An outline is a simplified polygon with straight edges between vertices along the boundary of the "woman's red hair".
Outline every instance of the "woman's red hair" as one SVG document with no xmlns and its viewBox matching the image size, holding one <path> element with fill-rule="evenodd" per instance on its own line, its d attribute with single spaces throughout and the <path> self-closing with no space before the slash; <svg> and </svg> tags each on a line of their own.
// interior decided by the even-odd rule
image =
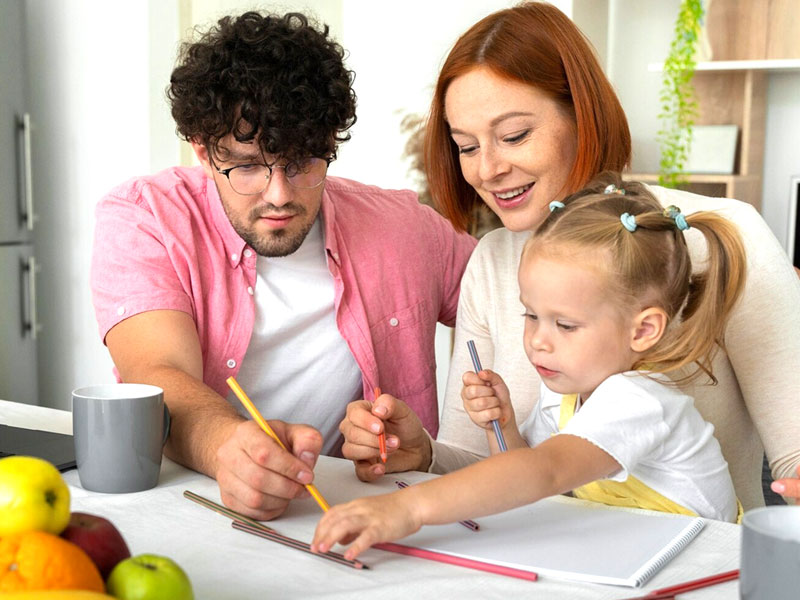
<svg viewBox="0 0 800 600">
<path fill-rule="evenodd" d="M 526 2 L 515 7 L 495 12 L 478 22 L 459 38 L 445 61 L 438 78 L 426 127 L 424 145 L 424 164 L 431 193 L 438 208 L 460 232 L 468 229 L 475 204 L 482 201 L 462 176 L 457 148 L 451 139 L 444 108 L 446 91 L 453 80 L 479 66 L 487 67 L 501 76 L 533 86 L 549 95 L 561 105 L 566 114 L 574 116 L 577 144 L 576 159 L 562 192 L 563 196 L 574 193 L 603 170 L 621 171 L 630 161 L 631 143 L 627 121 L 616 94 L 601 68 L 590 43 L 572 21 L 552 5 L 538 2 Z"/>
</svg>

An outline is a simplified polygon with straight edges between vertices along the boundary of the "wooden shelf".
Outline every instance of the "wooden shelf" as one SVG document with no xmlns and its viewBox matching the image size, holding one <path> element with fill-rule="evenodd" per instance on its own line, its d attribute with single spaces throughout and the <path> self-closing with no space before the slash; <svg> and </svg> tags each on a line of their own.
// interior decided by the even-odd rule
<svg viewBox="0 0 800 600">
<path fill-rule="evenodd" d="M 729 185 L 737 183 L 753 181 L 760 179 L 757 175 L 716 174 L 715 174 L 687 174 L 686 179 L 690 184 L 695 183 L 716 184 Z M 642 181 L 646 183 L 650 183 L 658 180 L 658 173 L 623 173 L 624 179 Z"/>
<path fill-rule="evenodd" d="M 695 67 L 695 71 L 707 71 L 711 72 L 720 71 L 734 71 L 749 70 L 772 71 L 789 71 L 800 70 L 800 59 L 765 59 L 761 60 L 723 60 L 698 62 Z M 653 72 L 659 72 L 663 71 L 663 63 L 650 63 L 648 66 L 648 71 Z"/>
<path fill-rule="evenodd" d="M 761 176 L 757 174 L 748 175 L 726 174 L 687 174 L 686 179 L 689 191 L 713 197 L 721 197 L 737 199 L 751 204 L 760 211 L 761 183 Z M 625 180 L 638 181 L 649 184 L 658 184 L 658 173 L 626 173 L 622 174 Z"/>
</svg>

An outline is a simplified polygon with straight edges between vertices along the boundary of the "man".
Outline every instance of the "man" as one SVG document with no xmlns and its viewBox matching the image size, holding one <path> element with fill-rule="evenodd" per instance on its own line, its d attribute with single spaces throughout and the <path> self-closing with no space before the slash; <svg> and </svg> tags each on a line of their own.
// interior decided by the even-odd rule
<svg viewBox="0 0 800 600">
<path fill-rule="evenodd" d="M 91 281 L 100 331 L 122 380 L 162 386 L 172 417 L 172 430 L 164 453 L 175 461 L 217 478 L 225 505 L 261 520 L 279 516 L 292 498 L 303 496 L 319 453 L 336 454 L 341 443 L 337 428 L 350 401 L 371 396 L 376 385 L 409 403 L 432 434 L 438 427 L 433 340 L 436 320 L 450 325 L 455 319 L 460 278 L 475 241 L 459 233 L 407 191 L 389 191 L 326 175 L 328 166 L 356 117 L 351 73 L 343 66 L 343 49 L 299 14 L 264 16 L 254 12 L 224 18 L 198 41 L 183 48 L 168 91 L 179 134 L 191 143 L 201 167 L 172 169 L 120 185 L 98 204 Z M 234 375 L 290 451 L 285 452 L 250 419 L 225 384 Z"/>
</svg>

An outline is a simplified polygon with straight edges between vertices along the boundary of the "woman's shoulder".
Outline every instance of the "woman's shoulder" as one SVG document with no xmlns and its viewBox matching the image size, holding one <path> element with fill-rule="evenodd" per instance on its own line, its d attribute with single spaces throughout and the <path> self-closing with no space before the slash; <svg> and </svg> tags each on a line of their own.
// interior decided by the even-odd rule
<svg viewBox="0 0 800 600">
<path fill-rule="evenodd" d="M 701 211 L 712 211 L 719 214 L 735 224 L 739 230 L 748 253 L 759 252 L 767 248 L 771 251 L 781 251 L 780 245 L 771 229 L 761 215 L 753 205 L 735 199 L 704 196 L 684 191 L 665 188 L 657 186 L 647 186 L 663 206 L 676 205 L 684 214 L 690 214 Z"/>
<path fill-rule="evenodd" d="M 648 189 L 664 207 L 674 205 L 678 207 L 684 213 L 689 214 L 700 211 L 712 211 L 719 212 L 734 221 L 749 221 L 755 218 L 762 220 L 757 210 L 750 204 L 731 198 L 706 196 L 685 191 L 650 185 L 646 185 Z"/>
<path fill-rule="evenodd" d="M 513 277 L 516 281 L 516 274 L 520 256 L 524 245 L 530 235 L 530 232 L 514 232 L 504 228 L 498 228 L 482 236 L 471 256 L 467 269 L 467 273 L 477 278 L 500 278 Z"/>
</svg>

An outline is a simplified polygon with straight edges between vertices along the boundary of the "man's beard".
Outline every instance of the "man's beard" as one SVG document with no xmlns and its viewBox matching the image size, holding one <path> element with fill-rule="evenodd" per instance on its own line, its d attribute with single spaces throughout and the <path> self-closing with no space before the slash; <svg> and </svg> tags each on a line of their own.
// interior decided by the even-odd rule
<svg viewBox="0 0 800 600">
<path fill-rule="evenodd" d="M 280 257 L 287 256 L 295 252 L 302 244 L 312 227 L 316 218 L 308 220 L 299 231 L 290 232 L 284 229 L 273 231 L 271 234 L 260 236 L 248 225 L 239 221 L 232 213 L 226 203 L 223 201 L 224 210 L 235 231 L 259 255 L 265 257 Z M 282 212 L 290 211 L 296 219 L 304 217 L 308 211 L 304 206 L 293 203 L 288 203 L 281 208 Z M 251 223 L 270 212 L 262 205 L 251 208 L 247 218 L 247 223 Z"/>
</svg>

